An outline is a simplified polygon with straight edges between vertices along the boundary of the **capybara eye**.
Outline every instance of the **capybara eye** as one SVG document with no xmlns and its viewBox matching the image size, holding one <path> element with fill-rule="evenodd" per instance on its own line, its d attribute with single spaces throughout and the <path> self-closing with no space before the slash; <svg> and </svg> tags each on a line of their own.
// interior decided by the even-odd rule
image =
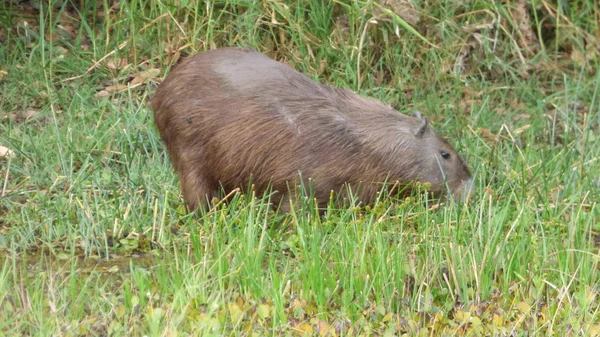
<svg viewBox="0 0 600 337">
<path fill-rule="evenodd" d="M 443 151 L 440 152 L 442 157 L 445 159 L 450 159 L 451 156 L 450 153 Z"/>
</svg>

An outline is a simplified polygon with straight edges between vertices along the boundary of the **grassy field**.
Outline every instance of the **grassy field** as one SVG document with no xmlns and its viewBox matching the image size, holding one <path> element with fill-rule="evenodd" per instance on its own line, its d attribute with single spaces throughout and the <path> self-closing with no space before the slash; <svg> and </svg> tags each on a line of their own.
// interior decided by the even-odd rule
<svg viewBox="0 0 600 337">
<path fill-rule="evenodd" d="M 412 8 L 402 1 L 269 1 L 103 1 L 50 1 L 1 1 L 0 8 L 0 334 L 7 336 L 547 336 L 600 336 L 600 329 L 600 61 L 600 10 L 595 0 L 415 1 Z M 158 137 L 147 101 L 173 64 L 198 51 L 230 45 L 250 46 L 290 65 L 323 83 L 348 88 L 389 103 L 404 114 L 418 108 L 463 153 L 476 177 L 476 196 L 469 205 L 441 205 L 418 195 L 406 199 L 388 198 L 375 205 L 330 211 L 320 217 L 307 199 L 294 214 L 279 215 L 267 209 L 263 196 L 236 195 L 199 219 L 185 212 L 176 177 Z"/>
</svg>

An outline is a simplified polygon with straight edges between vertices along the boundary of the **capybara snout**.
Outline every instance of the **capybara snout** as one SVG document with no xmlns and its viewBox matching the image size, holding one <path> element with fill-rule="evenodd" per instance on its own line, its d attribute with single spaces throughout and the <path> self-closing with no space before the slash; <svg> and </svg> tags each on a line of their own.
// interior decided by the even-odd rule
<svg viewBox="0 0 600 337">
<path fill-rule="evenodd" d="M 275 203 L 288 194 L 288 186 L 310 178 L 313 182 L 315 198 L 322 204 L 328 202 L 331 191 L 337 192 L 349 185 L 363 203 L 372 203 L 385 181 L 405 187 L 416 181 L 431 184 L 430 191 L 441 196 L 448 190 L 457 197 L 472 189 L 472 178 L 467 165 L 451 145 L 431 128 L 427 118 L 416 112 L 411 116 L 405 115 L 376 100 L 360 96 L 352 91 L 321 85 L 292 68 L 251 49 L 223 48 L 200 53 L 188 58 L 175 68 L 159 86 L 151 101 L 156 125 L 180 180 L 183 196 L 190 210 L 205 204 L 223 188 L 227 192 L 238 187 L 244 189 L 250 181 L 258 194 L 270 189 L 278 191 Z"/>
</svg>

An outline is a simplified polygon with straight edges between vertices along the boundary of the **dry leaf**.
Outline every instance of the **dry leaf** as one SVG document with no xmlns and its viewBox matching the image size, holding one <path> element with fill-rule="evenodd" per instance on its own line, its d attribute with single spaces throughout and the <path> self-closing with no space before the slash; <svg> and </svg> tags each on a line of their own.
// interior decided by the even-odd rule
<svg viewBox="0 0 600 337">
<path fill-rule="evenodd" d="M 494 109 L 494 113 L 495 113 L 501 116 L 506 116 L 508 113 L 509 112 L 508 109 L 502 106 L 500 106 Z"/>
<path fill-rule="evenodd" d="M 509 105 L 512 110 L 516 110 L 525 109 L 526 107 L 526 106 L 523 102 L 519 101 L 516 97 L 510 102 L 510 105 Z"/>
<path fill-rule="evenodd" d="M 319 336 L 325 336 L 328 334 L 330 327 L 328 323 L 322 320 L 320 320 L 317 324 L 317 329 Z"/>
<path fill-rule="evenodd" d="M 151 79 L 155 78 L 159 75 L 160 71 L 160 70 L 156 68 L 154 68 L 144 71 L 143 71 L 137 74 L 136 75 L 133 80 L 128 85 L 133 86 L 141 84 Z"/>
<path fill-rule="evenodd" d="M 419 12 L 415 10 L 413 5 L 411 1 L 407 0 L 379 0 L 378 3 L 381 6 L 390 10 L 396 14 L 405 21 L 412 26 L 414 26 L 420 21 L 420 17 Z M 373 10 L 373 13 L 375 17 L 381 20 L 388 21 L 392 21 L 386 18 L 387 15 L 385 13 L 375 6 Z"/>
<path fill-rule="evenodd" d="M 55 30 L 51 30 L 53 31 L 47 31 L 45 37 L 46 41 L 50 42 L 54 42 L 53 43 L 58 41 L 61 40 L 61 35 Z"/>
<path fill-rule="evenodd" d="M 94 95 L 97 97 L 106 97 L 110 95 L 109 91 L 103 90 L 98 92 Z"/>
<path fill-rule="evenodd" d="M 116 85 L 107 86 L 104 90 L 108 92 L 109 93 L 114 93 L 122 91 L 127 89 L 128 87 L 127 85 L 121 84 L 114 84 Z"/>
<path fill-rule="evenodd" d="M 519 311 L 523 313 L 527 313 L 530 311 L 531 307 L 529 304 L 523 301 L 520 301 L 516 306 Z"/>
<path fill-rule="evenodd" d="M 169 53 L 166 59 L 167 64 L 177 64 L 179 60 L 181 57 L 181 53 L 178 51 L 177 51 L 173 53 Z"/>
<path fill-rule="evenodd" d="M 119 58 L 115 59 L 109 59 L 106 63 L 106 67 L 112 70 L 121 69 L 125 68 L 128 64 L 128 60 L 124 58 Z"/>
<path fill-rule="evenodd" d="M 0 146 L 0 158 L 13 158 L 15 157 L 15 153 L 11 150 L 3 146 Z"/>
<path fill-rule="evenodd" d="M 513 134 L 518 135 L 522 133 L 526 130 L 530 128 L 531 126 L 532 125 L 529 124 L 525 125 L 513 131 Z"/>
<path fill-rule="evenodd" d="M 532 29 L 533 25 L 529 14 L 528 7 L 530 4 L 530 0 L 518 0 L 514 5 L 514 10 L 511 12 L 514 22 L 516 22 L 518 26 L 520 35 L 520 44 L 522 48 L 526 50 L 532 55 L 538 50 L 539 44 L 536 34 Z"/>
<path fill-rule="evenodd" d="M 307 305 L 307 301 L 303 299 L 302 300 L 298 299 L 292 299 L 291 303 L 290 304 L 290 308 L 292 308 L 292 310 L 305 307 Z"/>
<path fill-rule="evenodd" d="M 581 67 L 585 65 L 586 61 L 586 56 L 584 52 L 579 49 L 575 48 L 574 48 L 571 53 L 570 57 L 572 61 L 574 61 L 577 66 Z"/>
<path fill-rule="evenodd" d="M 520 114 L 516 114 L 513 118 L 513 120 L 515 120 L 530 119 L 531 117 L 532 116 L 528 113 L 522 113 Z"/>
<path fill-rule="evenodd" d="M 300 331 L 304 333 L 311 334 L 313 333 L 313 328 L 310 324 L 306 323 L 302 323 L 296 328 Z"/>
<path fill-rule="evenodd" d="M 37 116 L 40 114 L 39 111 L 32 109 L 27 109 L 26 111 L 22 113 L 22 116 L 26 119 L 24 120 L 28 120 Z"/>
<path fill-rule="evenodd" d="M 495 311 L 494 311 L 492 315 L 492 323 L 495 327 L 496 326 L 500 327 L 504 325 L 504 317 L 502 313 Z"/>
<path fill-rule="evenodd" d="M 471 317 L 471 313 L 463 310 L 458 310 L 455 312 L 454 319 L 458 322 L 465 323 L 469 322 L 469 321 Z"/>
<path fill-rule="evenodd" d="M 497 135 L 493 134 L 488 128 L 481 128 L 480 130 L 480 134 L 487 140 L 491 142 L 496 142 L 498 139 Z"/>
<path fill-rule="evenodd" d="M 257 312 L 260 318 L 264 319 L 271 316 L 271 308 L 266 304 L 259 304 L 257 308 Z"/>
<path fill-rule="evenodd" d="M 455 75 L 459 75 L 467 70 L 468 68 L 467 62 L 470 57 L 472 50 L 476 50 L 481 44 L 480 38 L 474 36 L 475 34 L 469 37 L 466 43 L 462 46 L 456 59 L 454 63 L 453 71 Z"/>
<path fill-rule="evenodd" d="M 464 26 L 463 29 L 467 32 L 473 33 L 486 29 L 492 29 L 495 27 L 495 23 L 493 20 L 490 22 L 484 23 L 480 23 Z"/>
<path fill-rule="evenodd" d="M 76 39 L 77 37 L 77 28 L 72 25 L 67 23 L 63 23 L 59 25 L 56 27 L 64 32 L 64 35 L 68 35 L 69 36 L 73 39 Z"/>
<path fill-rule="evenodd" d="M 228 309 L 232 322 L 235 323 L 239 322 L 243 317 L 243 311 L 238 304 L 234 302 L 231 302 L 227 304 Z"/>
<path fill-rule="evenodd" d="M 68 49 L 65 48 L 61 46 L 57 46 L 54 48 L 58 55 L 64 55 L 68 53 Z"/>
<path fill-rule="evenodd" d="M 340 34 L 341 37 L 344 37 L 348 36 L 350 32 L 350 28 L 349 19 L 347 14 L 342 14 L 344 15 L 337 16 L 334 23 L 335 27 L 336 27 L 334 31 L 339 34 Z"/>
</svg>

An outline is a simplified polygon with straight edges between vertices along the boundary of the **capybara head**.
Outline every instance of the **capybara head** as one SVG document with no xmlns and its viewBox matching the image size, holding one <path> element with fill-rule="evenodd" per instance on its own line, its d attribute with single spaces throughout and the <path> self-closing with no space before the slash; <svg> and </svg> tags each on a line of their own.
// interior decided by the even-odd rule
<svg viewBox="0 0 600 337">
<path fill-rule="evenodd" d="M 223 48 L 203 52 L 188 58 L 173 70 L 160 85 L 151 101 L 156 124 L 179 178 L 184 198 L 190 210 L 205 204 L 222 188 L 228 193 L 236 188 L 246 189 L 250 180 L 257 193 L 262 193 L 269 187 L 279 192 L 279 199 L 285 207 L 289 185 L 311 179 L 314 184 L 314 195 L 321 205 L 327 204 L 331 191 L 338 192 L 345 186 L 360 186 L 357 198 L 366 204 L 374 201 L 384 181 L 408 187 L 415 181 L 431 184 L 431 191 L 439 195 L 449 191 L 460 197 L 472 190 L 472 179 L 469 170 L 452 146 L 431 128 L 427 119 L 419 113 L 407 116 L 373 99 L 363 97 L 349 90 L 321 85 L 292 68 L 251 49 Z"/>
<path fill-rule="evenodd" d="M 468 167 L 461 157 L 447 141 L 432 130 L 427 117 L 423 116 L 420 112 L 416 111 L 412 116 L 420 120 L 420 124 L 414 131 L 415 139 L 414 144 L 415 148 L 419 151 L 423 161 L 418 166 L 421 170 L 415 180 L 430 183 L 432 192 L 440 194 L 447 190 L 451 191 L 453 196 L 459 200 L 464 200 L 472 193 L 473 187 L 473 183 L 472 176 Z"/>
</svg>

